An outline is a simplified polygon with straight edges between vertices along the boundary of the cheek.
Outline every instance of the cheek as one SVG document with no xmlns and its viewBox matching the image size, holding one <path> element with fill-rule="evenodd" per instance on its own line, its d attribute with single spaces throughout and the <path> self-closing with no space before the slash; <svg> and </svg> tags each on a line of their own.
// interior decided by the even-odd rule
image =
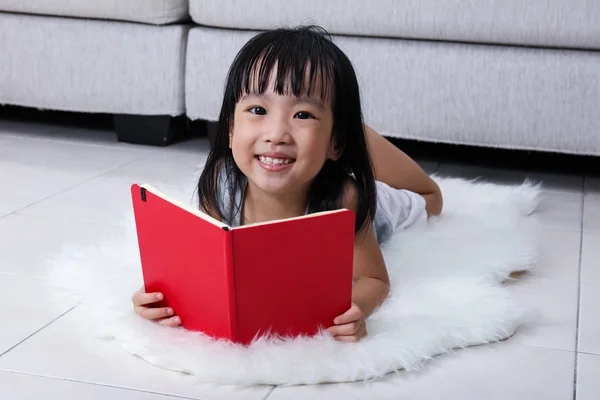
<svg viewBox="0 0 600 400">
<path fill-rule="evenodd" d="M 231 148 L 234 158 L 239 159 L 243 158 L 247 152 L 248 145 L 246 139 L 241 135 L 233 133 L 231 141 Z"/>
<path fill-rule="evenodd" d="M 330 130 L 325 129 L 320 131 L 316 133 L 316 135 L 313 146 L 315 147 L 315 151 L 322 155 L 328 155 L 331 147 L 332 133 Z"/>
<path fill-rule="evenodd" d="M 237 164 L 242 164 L 247 163 L 249 159 L 253 158 L 254 155 L 252 151 L 254 147 L 254 140 L 252 135 L 248 134 L 248 130 L 244 123 L 236 124 L 235 128 L 232 133 L 230 142 L 230 146 L 234 159 Z"/>
<path fill-rule="evenodd" d="M 329 158 L 330 142 L 330 136 L 325 132 L 314 132 L 309 139 L 307 136 L 303 143 L 298 146 L 303 148 L 306 159 L 314 168 L 319 169 L 321 168 L 323 163 Z"/>
</svg>

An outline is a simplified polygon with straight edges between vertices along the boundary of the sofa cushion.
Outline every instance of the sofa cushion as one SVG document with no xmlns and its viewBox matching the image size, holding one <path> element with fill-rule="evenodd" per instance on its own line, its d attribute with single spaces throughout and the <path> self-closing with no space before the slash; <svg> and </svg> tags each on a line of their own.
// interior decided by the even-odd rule
<svg viewBox="0 0 600 400">
<path fill-rule="evenodd" d="M 0 11 L 5 11 L 32 14 L 104 19 L 113 20 L 120 20 L 137 22 L 160 25 L 180 21 L 188 18 L 188 0 L 182 0 L 102 0 L 52 0 L 48 1 L 36 0 L 29 1 L 17 0 L 0 0 Z"/>
<path fill-rule="evenodd" d="M 600 114 L 597 106 L 600 102 L 600 52 L 529 48 L 510 46 L 493 46 L 408 40 L 334 36 L 334 40 L 351 59 L 359 78 L 365 122 L 384 135 L 425 141 L 591 155 L 600 156 Z M 195 27 L 189 32 L 185 74 L 186 90 L 186 114 L 192 119 L 218 120 L 225 82 L 230 64 L 241 47 L 256 32 Z"/>
<path fill-rule="evenodd" d="M 98 20 L 89 20 L 8 13 L 0 13 L 0 104 L 10 104 L 43 109 L 101 113 L 152 115 L 179 115 L 184 113 L 184 65 L 186 40 L 189 26 L 185 23 L 165 26 Z"/>
<path fill-rule="evenodd" d="M 503 0 L 468 1 L 462 0 L 379 0 L 375 1 L 353 0 L 255 0 L 242 7 L 239 0 L 190 0 L 190 14 L 196 23 L 209 26 L 261 30 L 282 26 L 292 26 L 300 24 L 315 23 L 322 26 L 333 34 L 455 41 L 577 48 L 600 49 L 600 1 L 580 0 L 550 0 L 542 1 Z"/>
</svg>

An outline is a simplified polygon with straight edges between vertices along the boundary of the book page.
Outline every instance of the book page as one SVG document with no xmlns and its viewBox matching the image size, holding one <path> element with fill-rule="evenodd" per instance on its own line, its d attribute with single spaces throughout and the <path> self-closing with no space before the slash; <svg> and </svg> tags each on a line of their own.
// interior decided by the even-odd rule
<svg viewBox="0 0 600 400">
<path fill-rule="evenodd" d="M 185 210 L 215 225 L 223 228 L 227 228 L 232 229 L 228 225 L 197 209 L 183 203 L 161 192 L 152 186 L 147 184 L 143 184 L 145 185 L 140 185 L 140 187 L 147 190 L 157 196 L 171 203 L 176 206 Z"/>
</svg>

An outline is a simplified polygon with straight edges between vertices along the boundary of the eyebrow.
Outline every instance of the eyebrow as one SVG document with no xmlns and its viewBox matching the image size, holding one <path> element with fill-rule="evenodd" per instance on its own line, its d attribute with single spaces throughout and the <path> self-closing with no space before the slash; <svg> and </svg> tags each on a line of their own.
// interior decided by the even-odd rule
<svg viewBox="0 0 600 400">
<path fill-rule="evenodd" d="M 297 97 L 293 95 L 294 100 L 292 101 L 295 103 L 303 103 L 301 102 L 309 103 L 320 109 L 325 109 L 324 103 L 316 99 L 316 98 L 305 95 Z M 255 97 L 261 98 L 267 100 L 272 96 L 262 94 L 255 92 L 251 92 L 244 95 L 240 100 L 240 101 L 244 100 L 248 98 Z"/>
</svg>

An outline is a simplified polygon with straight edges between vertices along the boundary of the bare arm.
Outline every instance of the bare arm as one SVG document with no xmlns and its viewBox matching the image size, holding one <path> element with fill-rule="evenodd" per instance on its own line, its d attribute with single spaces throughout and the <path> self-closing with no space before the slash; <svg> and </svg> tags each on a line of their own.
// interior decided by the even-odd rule
<svg viewBox="0 0 600 400">
<path fill-rule="evenodd" d="M 372 313 L 385 299 L 388 294 L 390 281 L 384 259 L 380 248 L 375 236 L 372 223 L 367 223 L 355 237 L 353 269 L 353 277 L 354 283 L 352 297 L 353 302 L 357 304 L 366 317 Z M 358 192 L 353 180 L 349 182 L 345 189 L 343 207 L 355 210 L 358 208 Z"/>
<path fill-rule="evenodd" d="M 439 187 L 417 163 L 402 151 L 391 143 L 385 138 L 369 127 L 365 125 L 365 130 L 372 160 L 376 179 L 389 185 L 397 189 L 405 189 L 419 194 L 426 200 L 426 208 L 428 216 L 441 214 L 443 206 L 443 200 L 441 191 Z"/>
<path fill-rule="evenodd" d="M 367 223 L 355 237 L 353 271 L 352 307 L 334 320 L 334 326 L 327 329 L 338 341 L 356 342 L 367 334 L 366 319 L 386 298 L 389 292 L 389 279 L 384 259 L 372 228 L 372 223 Z M 342 207 L 356 211 L 357 199 L 357 191 L 353 183 L 347 186 Z"/>
<path fill-rule="evenodd" d="M 354 250 L 354 270 L 353 274 L 354 284 L 352 294 L 352 300 L 361 310 L 365 318 L 369 316 L 388 296 L 390 283 L 385 262 L 370 223 L 357 237 Z"/>
</svg>

